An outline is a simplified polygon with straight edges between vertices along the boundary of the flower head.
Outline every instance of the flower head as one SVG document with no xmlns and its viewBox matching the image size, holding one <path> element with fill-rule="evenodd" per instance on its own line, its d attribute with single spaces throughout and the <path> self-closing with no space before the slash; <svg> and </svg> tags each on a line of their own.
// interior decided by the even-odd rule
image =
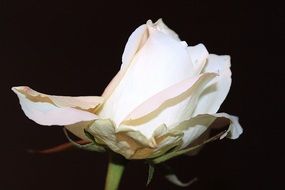
<svg viewBox="0 0 285 190">
<path fill-rule="evenodd" d="M 154 23 L 149 21 L 136 29 L 129 38 L 122 57 L 122 64 L 120 70 L 107 87 L 101 96 L 75 97 L 68 97 L 48 95 L 36 92 L 28 87 L 16 87 L 12 88 L 19 98 L 23 111 L 29 118 L 42 125 L 61 125 L 82 139 L 89 140 L 85 134 L 84 129 L 94 136 L 97 143 L 105 146 L 129 159 L 141 159 L 157 157 L 170 151 L 181 150 L 187 147 L 202 136 L 218 118 L 223 118 L 230 122 L 229 129 L 222 135 L 233 139 L 237 138 L 243 132 L 236 117 L 217 112 L 228 93 L 231 85 L 230 56 L 209 54 L 204 45 L 188 46 L 186 42 L 180 40 L 177 34 L 166 26 L 161 19 Z"/>
</svg>

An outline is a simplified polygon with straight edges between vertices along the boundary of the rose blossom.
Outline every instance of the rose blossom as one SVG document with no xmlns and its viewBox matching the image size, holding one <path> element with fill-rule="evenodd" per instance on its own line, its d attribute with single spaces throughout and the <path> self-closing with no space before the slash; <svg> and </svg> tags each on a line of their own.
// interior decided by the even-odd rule
<svg viewBox="0 0 285 190">
<path fill-rule="evenodd" d="M 142 159 L 160 156 L 170 150 L 180 150 L 189 146 L 205 132 L 217 118 L 223 118 L 230 121 L 229 130 L 223 135 L 233 139 L 238 138 L 242 132 L 237 117 L 217 112 L 228 93 L 231 85 L 230 57 L 225 55 L 221 56 L 208 53 L 204 45 L 188 46 L 186 42 L 179 39 L 177 34 L 166 26 L 161 19 L 154 23 L 149 21 L 136 29 L 129 38 L 122 57 L 122 64 L 120 70 L 107 87 L 101 96 L 75 97 L 68 97 L 48 95 L 37 92 L 27 87 L 13 87 L 12 90 L 18 95 L 21 106 L 26 116 L 41 125 L 61 125 L 83 140 L 89 140 L 84 133 L 84 128 L 93 135 L 97 143 L 105 146 L 129 159 Z"/>
</svg>

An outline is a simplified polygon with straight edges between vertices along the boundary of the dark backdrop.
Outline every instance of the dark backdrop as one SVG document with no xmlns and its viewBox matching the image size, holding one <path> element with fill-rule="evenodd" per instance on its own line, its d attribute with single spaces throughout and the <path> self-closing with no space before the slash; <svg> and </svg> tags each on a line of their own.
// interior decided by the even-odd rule
<svg viewBox="0 0 285 190">
<path fill-rule="evenodd" d="M 277 185 L 284 184 L 284 174 L 277 173 L 282 170 L 282 160 L 284 163 L 283 138 L 281 131 L 284 126 L 281 110 L 284 106 L 284 70 L 280 67 L 284 64 L 283 53 L 284 49 L 281 45 L 284 41 L 284 11 L 280 3 L 256 1 L 212 1 L 196 0 L 151 2 L 135 0 L 127 2 L 79 1 L 56 1 L 10 0 L 1 2 L 1 42 L 1 124 L 0 189 L 14 190 L 53 189 L 103 189 L 107 160 L 107 155 L 81 151 L 72 151 L 50 155 L 41 155 L 29 154 L 25 150 L 46 148 L 66 141 L 61 129 L 57 127 L 42 127 L 27 119 L 21 110 L 16 97 L 10 90 L 12 86 L 27 85 L 41 92 L 62 95 L 100 95 L 104 88 L 119 69 L 124 46 L 129 36 L 134 29 L 149 19 L 155 20 L 161 18 L 185 40 L 190 44 L 204 43 L 211 53 L 231 55 L 232 61 L 233 82 L 231 90 L 220 111 L 238 115 L 245 132 L 237 141 L 227 140 L 219 141 L 206 146 L 196 158 L 181 157 L 170 162 L 183 181 L 196 177 L 200 179 L 188 189 L 196 190 L 207 189 L 277 189 Z M 176 187 L 164 180 L 161 174 L 156 173 L 150 186 L 146 188 L 147 168 L 142 162 L 129 164 L 123 179 L 122 189 L 184 189 Z"/>
</svg>

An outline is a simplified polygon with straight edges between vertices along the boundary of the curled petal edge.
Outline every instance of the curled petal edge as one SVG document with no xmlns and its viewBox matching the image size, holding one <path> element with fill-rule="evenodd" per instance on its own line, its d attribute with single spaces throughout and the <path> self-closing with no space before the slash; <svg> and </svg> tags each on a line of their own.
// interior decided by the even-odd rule
<svg viewBox="0 0 285 190">
<path fill-rule="evenodd" d="M 232 139 L 236 139 L 242 134 L 243 130 L 240 125 L 238 121 L 238 117 L 229 115 L 230 114 L 224 113 L 218 113 L 214 114 L 206 114 L 195 116 L 198 117 L 214 117 L 219 118 L 221 117 L 229 120 L 230 122 L 228 129 L 223 131 L 212 137 L 211 137 L 204 141 L 196 145 L 192 146 L 191 145 L 186 148 L 182 149 L 177 149 L 159 157 L 153 158 L 152 161 L 155 165 L 156 164 L 166 161 L 174 157 L 179 156 L 183 154 L 187 154 L 193 151 L 194 151 L 204 145 L 215 140 L 220 139 L 220 140 L 226 137 Z M 213 125 L 211 127 L 216 128 L 220 128 L 223 126 L 213 126 Z M 172 130 L 175 131 L 175 129 Z"/>
<path fill-rule="evenodd" d="M 32 120 L 41 125 L 48 125 L 46 126 L 55 125 L 68 125 L 83 121 L 90 121 L 98 118 L 98 116 L 91 112 L 99 105 L 103 103 L 103 98 L 99 97 L 73 97 L 55 96 L 43 94 L 35 91 L 27 87 L 21 86 L 23 87 L 13 87 L 12 89 L 16 94 L 18 96 L 22 109 L 27 117 Z"/>
</svg>

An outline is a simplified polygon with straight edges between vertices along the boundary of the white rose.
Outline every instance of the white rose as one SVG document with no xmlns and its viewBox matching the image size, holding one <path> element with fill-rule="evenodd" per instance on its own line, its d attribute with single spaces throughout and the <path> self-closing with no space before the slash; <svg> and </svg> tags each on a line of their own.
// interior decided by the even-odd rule
<svg viewBox="0 0 285 190">
<path fill-rule="evenodd" d="M 231 122 L 227 135 L 230 138 L 235 139 L 243 132 L 236 117 L 223 113 L 216 113 L 230 90 L 231 82 L 230 57 L 209 54 L 204 45 L 188 46 L 186 42 L 179 39 L 177 34 L 165 25 L 161 19 L 154 23 L 149 21 L 135 30 L 129 38 L 123 54 L 121 69 L 107 87 L 101 97 L 68 97 L 47 95 L 39 93 L 27 87 L 16 87 L 12 88 L 19 98 L 23 110 L 29 118 L 42 125 L 62 125 L 80 138 L 88 140 L 83 131 L 86 127 L 95 138 L 98 143 L 106 145 L 111 149 L 129 159 L 139 159 L 155 157 L 163 154 L 172 148 L 182 149 L 188 146 L 205 132 L 217 118 L 225 118 Z"/>
</svg>

